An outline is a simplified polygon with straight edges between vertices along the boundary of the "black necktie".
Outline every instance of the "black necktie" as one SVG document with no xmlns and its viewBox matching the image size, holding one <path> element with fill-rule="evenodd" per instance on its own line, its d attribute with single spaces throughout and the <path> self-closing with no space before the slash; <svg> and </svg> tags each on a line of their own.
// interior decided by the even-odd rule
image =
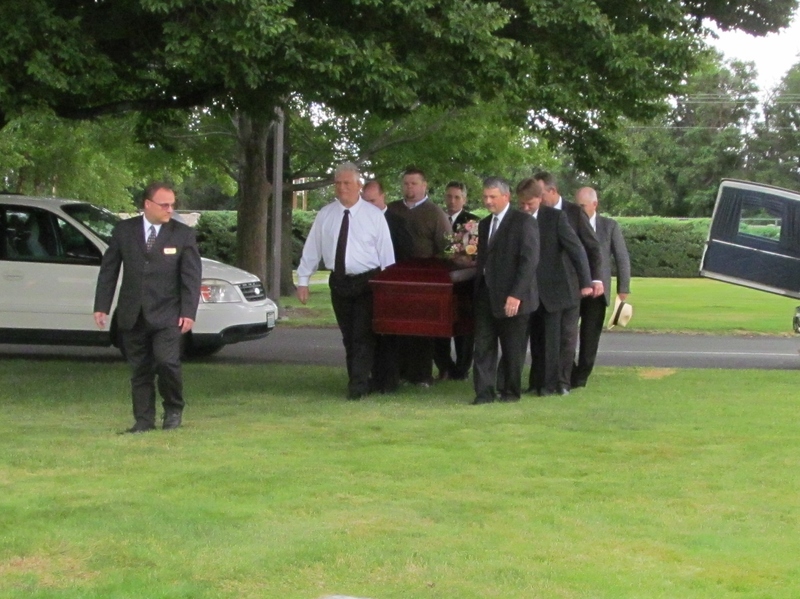
<svg viewBox="0 0 800 599">
<path fill-rule="evenodd" d="M 349 227 L 349 210 L 345 209 L 337 242 L 334 266 L 334 272 L 338 275 L 343 276 L 346 274 L 345 265 L 345 260 Z"/>
<path fill-rule="evenodd" d="M 490 245 L 492 243 L 494 235 L 495 235 L 498 221 L 498 217 L 494 216 L 493 218 L 488 240 Z"/>
<path fill-rule="evenodd" d="M 146 248 L 147 252 L 150 252 L 156 240 L 156 233 L 155 228 L 152 224 L 149 229 L 149 234 L 146 241 Z"/>
</svg>

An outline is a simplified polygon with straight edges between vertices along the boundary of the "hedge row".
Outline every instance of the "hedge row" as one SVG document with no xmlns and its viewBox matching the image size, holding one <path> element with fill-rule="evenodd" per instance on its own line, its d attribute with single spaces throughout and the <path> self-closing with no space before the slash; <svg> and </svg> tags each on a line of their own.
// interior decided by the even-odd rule
<svg viewBox="0 0 800 599">
<path fill-rule="evenodd" d="M 665 277 L 682 278 L 697 277 L 704 247 L 711 219 L 704 218 L 680 220 L 657 217 L 620 217 L 616 219 L 620 226 L 630 255 L 632 277 Z"/>
<path fill-rule="evenodd" d="M 621 217 L 616 219 L 620 225 L 630 254 L 632 275 L 636 277 L 667 277 L 684 278 L 697 277 L 710 219 L 694 219 L 680 220 L 657 217 Z M 235 263 L 236 253 L 236 213 L 232 211 L 209 211 L 203 213 L 197 225 L 198 241 L 202 255 L 228 263 Z M 314 218 L 315 212 L 295 210 L 293 214 L 293 265 L 298 264 L 304 240 L 307 236 Z"/>
</svg>

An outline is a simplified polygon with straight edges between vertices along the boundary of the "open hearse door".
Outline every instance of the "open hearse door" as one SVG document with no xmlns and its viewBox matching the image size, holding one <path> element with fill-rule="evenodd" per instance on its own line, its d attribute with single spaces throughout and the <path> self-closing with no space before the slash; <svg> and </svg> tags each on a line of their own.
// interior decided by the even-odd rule
<svg viewBox="0 0 800 599">
<path fill-rule="evenodd" d="M 781 295 L 800 299 L 800 193 L 757 183 L 725 179 L 720 184 L 709 233 L 701 263 L 700 276 Z M 795 327 L 797 331 L 799 321 L 795 316 Z"/>
</svg>

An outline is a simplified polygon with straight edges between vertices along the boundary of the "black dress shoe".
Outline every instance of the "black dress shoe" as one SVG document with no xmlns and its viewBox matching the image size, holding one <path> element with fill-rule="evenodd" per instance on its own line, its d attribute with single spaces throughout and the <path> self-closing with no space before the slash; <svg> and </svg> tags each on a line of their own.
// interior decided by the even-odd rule
<svg viewBox="0 0 800 599">
<path fill-rule="evenodd" d="M 175 429 L 181 426 L 182 418 L 182 412 L 177 411 L 164 414 L 162 428 L 164 430 L 170 430 Z"/>
<path fill-rule="evenodd" d="M 470 405 L 478 405 L 492 403 L 494 402 L 494 398 L 481 398 L 478 397 L 474 398 Z"/>
<path fill-rule="evenodd" d="M 138 424 L 134 424 L 133 426 L 120 432 L 119 434 L 131 434 L 142 433 L 151 431 L 155 430 L 155 425 Z"/>
<path fill-rule="evenodd" d="M 557 394 L 557 391 L 550 389 L 541 389 L 538 394 L 541 397 L 545 397 L 552 396 Z"/>
<path fill-rule="evenodd" d="M 530 394 L 537 395 L 541 395 L 542 390 L 540 388 L 536 388 L 536 387 L 531 386 L 526 389 L 525 393 Z"/>
<path fill-rule="evenodd" d="M 361 399 L 367 395 L 367 393 L 363 392 L 348 392 L 347 396 L 347 400 L 354 401 L 360 400 Z"/>
</svg>

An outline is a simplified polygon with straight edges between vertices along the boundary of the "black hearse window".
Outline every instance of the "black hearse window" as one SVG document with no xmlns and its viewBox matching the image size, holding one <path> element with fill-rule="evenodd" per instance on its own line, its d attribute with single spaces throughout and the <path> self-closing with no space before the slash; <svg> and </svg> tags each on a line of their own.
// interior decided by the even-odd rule
<svg viewBox="0 0 800 599">
<path fill-rule="evenodd" d="M 742 204 L 739 223 L 739 234 L 771 241 L 778 243 L 781 237 L 781 233 L 783 222 L 783 206 L 773 206 L 761 204 L 757 205 L 751 201 L 745 200 Z"/>
</svg>

